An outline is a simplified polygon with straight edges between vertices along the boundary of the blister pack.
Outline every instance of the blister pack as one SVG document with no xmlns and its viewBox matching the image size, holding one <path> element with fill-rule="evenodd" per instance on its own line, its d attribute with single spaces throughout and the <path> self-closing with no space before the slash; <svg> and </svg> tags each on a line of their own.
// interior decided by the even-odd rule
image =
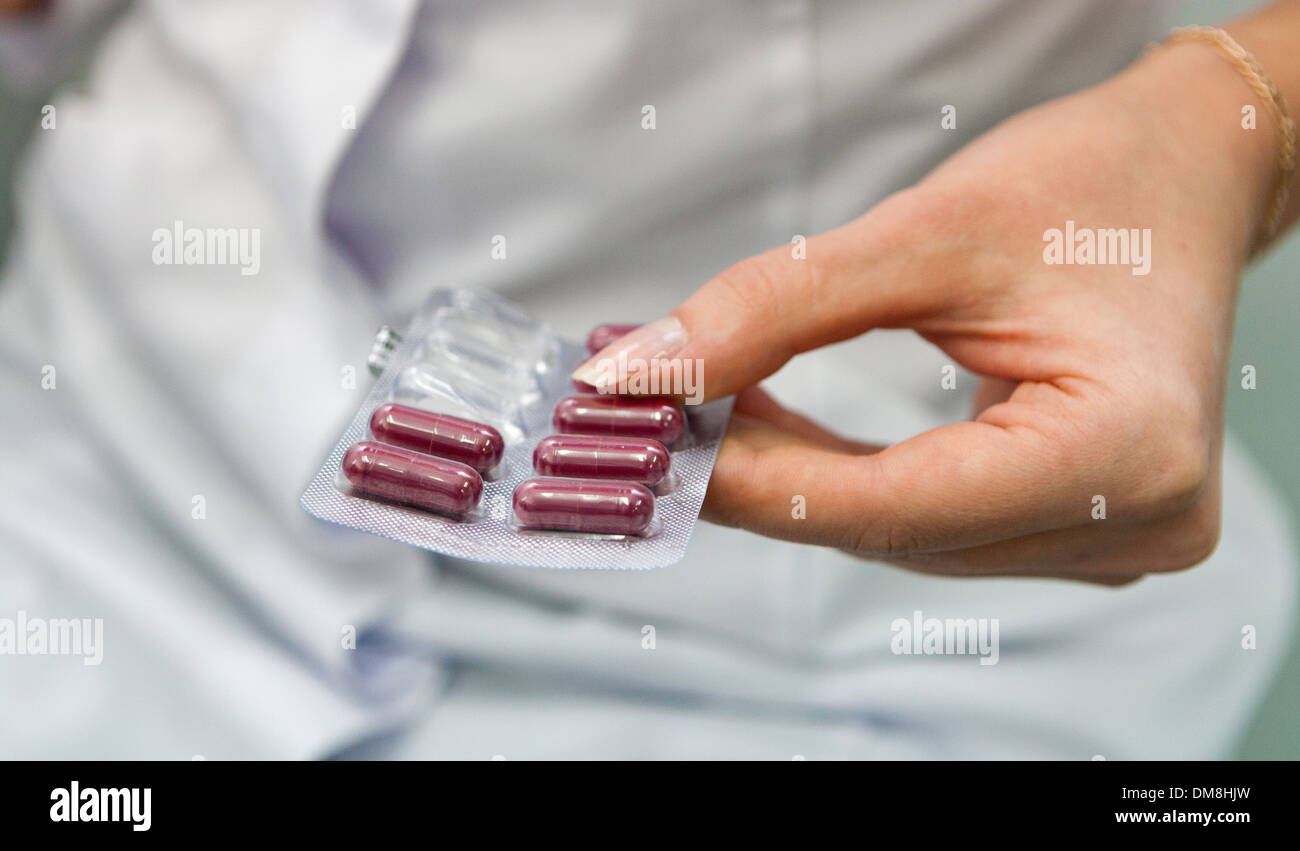
<svg viewBox="0 0 1300 851">
<path fill-rule="evenodd" d="M 496 296 L 465 290 L 439 290 L 419 310 L 404 335 L 382 337 L 383 368 L 360 408 L 302 494 L 302 508 L 321 519 L 465 560 L 530 567 L 605 569 L 653 569 L 682 559 L 699 513 L 731 409 L 731 398 L 688 407 L 666 398 L 629 398 L 598 394 L 571 381 L 570 374 L 588 355 L 583 346 L 562 340 L 548 327 Z M 625 326 L 603 326 L 592 333 L 592 342 L 618 335 Z"/>
</svg>

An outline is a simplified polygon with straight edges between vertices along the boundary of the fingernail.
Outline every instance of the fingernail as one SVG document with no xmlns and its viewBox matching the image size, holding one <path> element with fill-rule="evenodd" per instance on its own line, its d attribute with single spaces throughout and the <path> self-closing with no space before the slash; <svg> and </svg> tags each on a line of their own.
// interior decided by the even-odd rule
<svg viewBox="0 0 1300 851">
<path fill-rule="evenodd" d="M 679 320 L 670 316 L 642 326 L 612 342 L 578 367 L 572 374 L 573 379 L 599 388 L 617 383 L 620 364 L 627 364 L 637 359 L 649 362 L 653 360 L 671 358 L 685 346 L 687 339 L 686 331 Z"/>
</svg>

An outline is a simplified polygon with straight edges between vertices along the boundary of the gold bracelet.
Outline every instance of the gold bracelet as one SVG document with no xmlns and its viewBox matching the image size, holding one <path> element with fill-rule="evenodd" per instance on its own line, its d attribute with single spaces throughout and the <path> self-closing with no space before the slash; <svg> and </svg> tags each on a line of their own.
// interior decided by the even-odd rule
<svg viewBox="0 0 1300 851">
<path fill-rule="evenodd" d="M 1246 50 L 1223 29 L 1205 26 L 1188 26 L 1174 29 L 1162 43 L 1199 42 L 1213 45 L 1224 55 L 1266 105 L 1277 127 L 1279 154 L 1277 173 L 1267 216 L 1255 242 L 1254 251 L 1258 249 L 1274 236 L 1282 220 L 1286 207 L 1290 183 L 1296 169 L 1296 131 L 1282 94 L 1263 70 L 1253 55 Z"/>
</svg>

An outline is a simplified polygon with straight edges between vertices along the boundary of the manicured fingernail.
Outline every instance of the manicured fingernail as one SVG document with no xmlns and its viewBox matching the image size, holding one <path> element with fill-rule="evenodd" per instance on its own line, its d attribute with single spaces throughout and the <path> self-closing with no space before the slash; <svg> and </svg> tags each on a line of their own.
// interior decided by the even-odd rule
<svg viewBox="0 0 1300 851">
<path fill-rule="evenodd" d="M 678 319 L 670 316 L 642 326 L 628 334 L 613 341 L 577 368 L 572 374 L 573 379 L 599 388 L 617 383 L 621 370 L 627 370 L 634 361 L 644 361 L 647 366 L 654 360 L 671 358 L 685 346 L 687 339 L 686 331 Z"/>
</svg>

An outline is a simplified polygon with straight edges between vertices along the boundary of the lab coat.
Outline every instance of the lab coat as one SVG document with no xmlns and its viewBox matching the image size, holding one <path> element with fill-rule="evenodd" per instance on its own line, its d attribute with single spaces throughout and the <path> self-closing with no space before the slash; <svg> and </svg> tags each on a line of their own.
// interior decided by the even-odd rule
<svg viewBox="0 0 1300 851">
<path fill-rule="evenodd" d="M 411 0 L 262 2 L 137 3 L 105 41 L 86 90 L 59 94 L 56 129 L 38 132 L 21 170 L 19 230 L 0 294 L 0 554 L 0 610 L 104 619 L 103 664 L 56 656 L 4 657 L 0 755 L 8 757 L 729 757 L 750 758 L 1211 757 L 1227 755 L 1287 646 L 1294 557 L 1279 499 L 1233 440 L 1225 451 L 1223 544 L 1205 565 L 1117 590 L 1044 580 L 934 578 L 701 523 L 685 560 L 659 572 L 558 571 L 465 564 L 313 520 L 296 498 L 366 391 L 364 356 L 380 322 L 402 323 L 431 286 L 487 288 L 512 297 L 574 339 L 596 322 L 655 319 L 730 261 L 848 220 L 1011 112 L 1106 77 L 1161 31 L 1157 3 L 888 2 L 417 4 Z M 948 359 L 905 332 L 876 333 L 799 358 L 769 382 L 778 398 L 853 437 L 892 441 L 965 415 L 972 376 L 947 392 L 937 379 Z M 258 228 L 262 252 L 256 276 L 232 266 L 155 265 L 150 234 L 180 221 L 188 226 Z M 895 653 L 895 624 L 921 616 L 998 621 L 998 660 Z M 940 126 L 943 106 L 956 106 L 958 130 Z M 505 236 L 506 258 L 493 259 L 494 237 Z"/>
</svg>

